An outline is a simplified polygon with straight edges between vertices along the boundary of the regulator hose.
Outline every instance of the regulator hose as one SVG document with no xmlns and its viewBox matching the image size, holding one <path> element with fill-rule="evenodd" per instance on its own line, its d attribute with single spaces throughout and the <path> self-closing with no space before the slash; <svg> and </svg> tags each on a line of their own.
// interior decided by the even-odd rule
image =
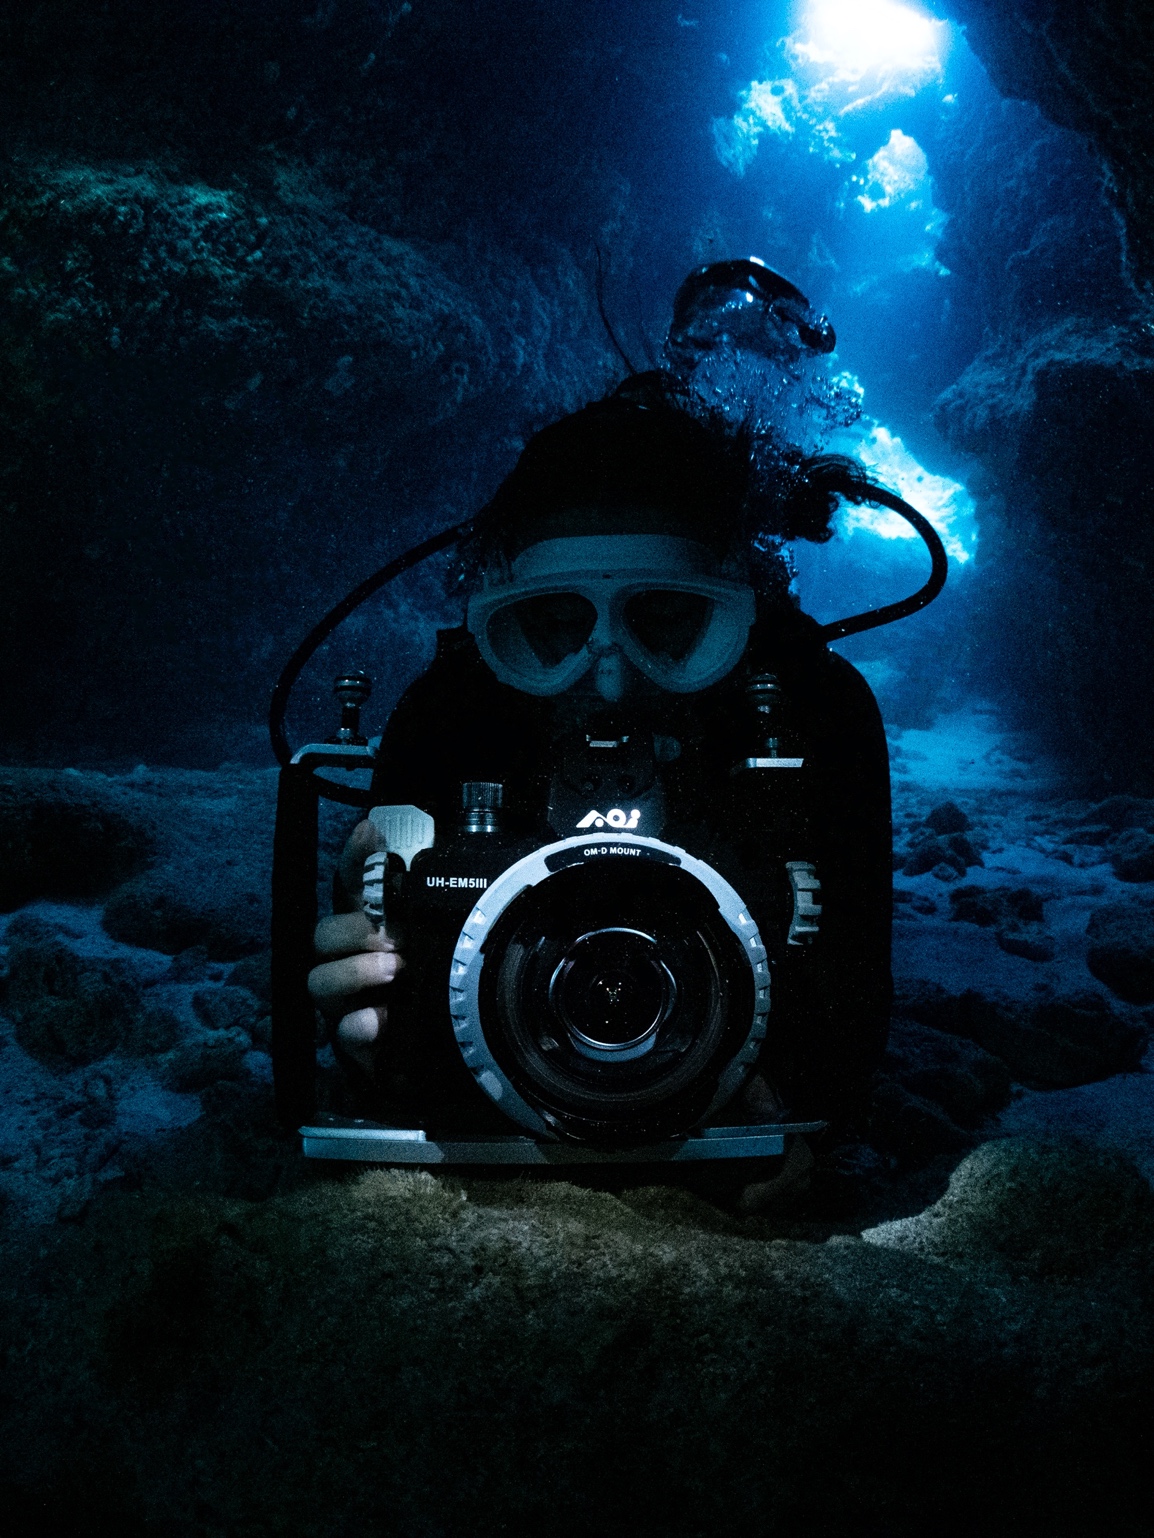
<svg viewBox="0 0 1154 1538">
<path fill-rule="evenodd" d="M 913 526 L 929 550 L 932 561 L 930 577 L 918 591 L 903 600 L 828 623 L 819 628 L 823 640 L 830 641 L 886 625 L 916 612 L 934 600 L 945 585 L 948 569 L 948 558 L 940 536 L 928 520 L 897 495 L 873 483 L 847 479 L 841 484 L 834 483 L 831 488 L 852 502 L 881 505 L 897 513 Z"/>
<path fill-rule="evenodd" d="M 475 529 L 474 518 L 448 528 L 418 544 L 364 580 L 323 617 L 296 648 L 282 672 L 272 694 L 269 718 L 270 741 L 277 760 L 283 768 L 291 763 L 292 753 L 285 734 L 284 721 L 291 692 L 304 668 L 321 645 L 345 619 L 378 590 L 424 560 L 458 543 Z M 880 486 L 848 477 L 830 487 L 851 502 L 877 504 L 897 513 L 913 526 L 931 552 L 932 566 L 930 577 L 923 587 L 906 599 L 821 626 L 818 634 L 827 642 L 892 623 L 925 607 L 943 590 L 949 562 L 940 537 L 927 519 L 899 497 Z"/>
<path fill-rule="evenodd" d="M 469 519 L 427 539 L 387 564 L 356 587 L 320 620 L 297 647 L 280 675 L 271 697 L 269 719 L 270 740 L 274 754 L 282 767 L 290 765 L 292 754 L 284 730 L 284 720 L 292 690 L 303 669 L 320 646 L 345 619 L 378 590 L 422 561 L 456 544 L 472 531 L 474 520 Z"/>
</svg>

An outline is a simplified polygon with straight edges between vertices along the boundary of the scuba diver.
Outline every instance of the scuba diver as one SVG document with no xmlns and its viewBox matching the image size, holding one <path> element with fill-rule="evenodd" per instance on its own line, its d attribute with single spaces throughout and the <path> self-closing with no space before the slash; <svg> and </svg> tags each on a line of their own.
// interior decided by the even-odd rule
<svg viewBox="0 0 1154 1538">
<path fill-rule="evenodd" d="M 667 354 L 675 366 L 632 376 L 606 397 L 537 432 L 463 541 L 468 595 L 463 625 L 438 633 L 436 657 L 392 710 L 376 756 L 371 802 L 420 808 L 442 829 L 496 807 L 508 836 L 559 837 L 646 809 L 661 839 L 705 854 L 748 898 L 774 968 L 771 1024 L 739 1101 L 746 1118 L 817 1117 L 843 1127 L 854 1118 L 885 1049 L 890 1012 L 891 836 L 887 747 L 879 710 L 866 680 L 827 640 L 910 612 L 934 596 L 944 580 L 944 556 L 934 551 L 934 577 L 915 599 L 825 628 L 797 607 L 782 546 L 794 537 L 825 540 L 839 497 L 894 505 L 924 533 L 924 521 L 842 458 L 810 455 L 699 406 L 677 366 L 760 329 L 762 355 L 820 356 L 833 348 L 833 331 L 792 285 L 757 262 L 729 262 L 699 270 L 679 290 Z M 360 903 L 365 858 L 382 847 L 379 832 L 367 819 L 356 826 L 342 855 L 333 914 L 319 921 L 309 988 L 357 1094 L 358 1114 L 419 1119 L 431 1096 L 452 1099 L 467 1077 L 451 1046 L 394 1007 L 414 980 L 410 939 L 373 922 Z M 792 909 L 781 872 L 783 860 L 795 874 Z"/>
</svg>

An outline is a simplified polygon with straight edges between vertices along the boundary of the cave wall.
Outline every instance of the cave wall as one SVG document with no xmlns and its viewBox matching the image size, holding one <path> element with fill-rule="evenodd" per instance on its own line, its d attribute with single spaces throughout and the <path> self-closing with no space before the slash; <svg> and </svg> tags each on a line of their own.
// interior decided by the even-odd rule
<svg viewBox="0 0 1154 1538">
<path fill-rule="evenodd" d="M 1150 790 L 1154 784 L 1154 651 L 1149 628 L 1150 585 L 1154 572 L 1154 307 L 1154 219 L 1151 205 L 1153 48 L 1144 10 L 1120 0 L 1090 6 L 1022 0 L 959 0 L 949 7 L 1003 98 L 962 127 L 967 142 L 933 168 L 950 219 L 940 251 L 981 344 L 974 359 L 937 402 L 935 422 L 949 441 L 985 467 L 987 581 L 971 637 L 972 681 L 1009 704 L 1014 717 L 1080 773 L 1089 788 Z"/>
<path fill-rule="evenodd" d="M 0 131 L 6 153 L 1 230 L 0 565 L 23 575 L 3 618 L 0 643 L 13 686 L 4 722 L 5 752 L 32 760 L 122 754 L 209 764 L 259 751 L 261 713 L 280 660 L 324 608 L 407 539 L 464 515 L 494 487 L 527 431 L 602 391 L 616 370 L 592 311 L 590 238 L 620 219 L 629 154 L 628 97 L 606 73 L 621 45 L 611 8 L 522 4 L 506 15 L 429 0 L 413 5 L 324 0 L 312 11 L 264 0 L 187 6 L 116 0 L 98 7 L 59 1 L 6 6 L 0 18 Z M 644 42 L 647 20 L 666 21 L 667 5 L 637 12 Z M 660 102 L 645 129 L 661 134 Z"/>
<path fill-rule="evenodd" d="M 1147 288 L 1154 279 L 1154 120 L 1150 111 L 1154 79 L 1149 8 L 1140 0 L 953 0 L 943 11 L 966 28 L 967 39 L 1003 96 L 1035 102 L 1050 121 L 1086 137 L 1101 157 L 1126 228 L 1128 263 L 1136 282 Z"/>
</svg>

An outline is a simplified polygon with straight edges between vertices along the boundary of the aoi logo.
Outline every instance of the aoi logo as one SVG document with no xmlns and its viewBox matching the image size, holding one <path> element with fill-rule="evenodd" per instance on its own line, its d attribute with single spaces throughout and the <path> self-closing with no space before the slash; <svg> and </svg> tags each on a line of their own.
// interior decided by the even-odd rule
<svg viewBox="0 0 1154 1538">
<path fill-rule="evenodd" d="M 638 828 L 640 816 L 640 809 L 634 808 L 627 814 L 623 809 L 613 808 L 603 815 L 595 809 L 589 811 L 576 825 L 577 829 L 585 830 L 591 828 L 600 829 L 607 826 L 616 830 L 628 831 Z"/>
</svg>

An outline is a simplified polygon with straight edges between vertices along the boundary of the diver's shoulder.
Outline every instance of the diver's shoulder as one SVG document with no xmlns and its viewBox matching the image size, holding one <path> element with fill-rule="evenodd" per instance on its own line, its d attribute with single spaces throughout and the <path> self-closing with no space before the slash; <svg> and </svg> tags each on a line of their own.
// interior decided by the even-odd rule
<svg viewBox="0 0 1154 1538">
<path fill-rule="evenodd" d="M 784 604 L 760 613 L 751 635 L 746 661 L 754 668 L 779 672 L 786 678 L 793 677 L 801 686 L 820 684 L 822 689 L 850 697 L 873 698 L 872 691 L 865 677 L 849 660 L 831 648 L 823 624 L 797 606 Z"/>
<path fill-rule="evenodd" d="M 474 639 L 464 625 L 437 630 L 434 655 L 429 665 L 411 687 L 438 687 L 456 684 L 474 687 L 493 676 L 482 659 Z"/>
<path fill-rule="evenodd" d="M 404 691 L 398 706 L 411 708 L 437 704 L 472 713 L 513 708 L 526 702 L 526 697 L 498 680 L 483 659 L 471 633 L 463 625 L 437 631 L 435 652 L 430 664 Z"/>
</svg>

